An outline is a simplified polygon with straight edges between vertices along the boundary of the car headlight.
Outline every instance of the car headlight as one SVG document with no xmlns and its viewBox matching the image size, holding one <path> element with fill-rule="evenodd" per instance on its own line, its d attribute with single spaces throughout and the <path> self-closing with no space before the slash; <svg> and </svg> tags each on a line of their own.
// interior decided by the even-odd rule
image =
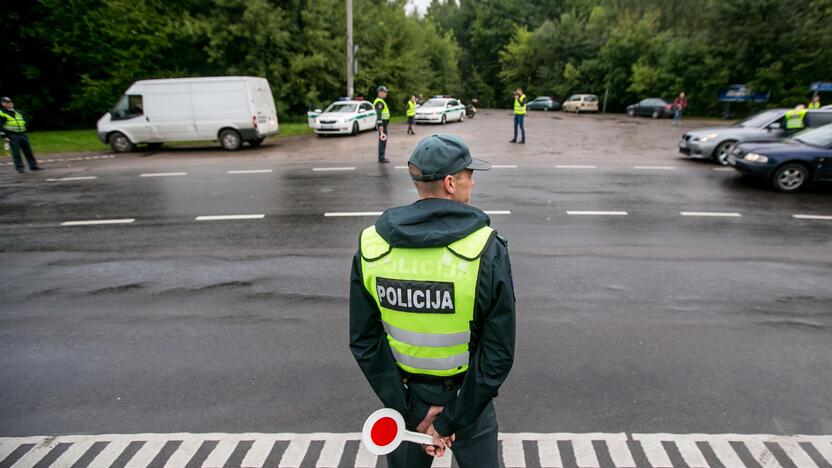
<svg viewBox="0 0 832 468">
<path fill-rule="evenodd" d="M 743 158 L 745 161 L 759 163 L 766 163 L 770 160 L 765 156 L 757 153 L 747 153 Z"/>
<path fill-rule="evenodd" d="M 718 137 L 718 134 L 716 133 L 711 133 L 699 138 L 700 141 L 705 142 L 712 140 Z"/>
</svg>

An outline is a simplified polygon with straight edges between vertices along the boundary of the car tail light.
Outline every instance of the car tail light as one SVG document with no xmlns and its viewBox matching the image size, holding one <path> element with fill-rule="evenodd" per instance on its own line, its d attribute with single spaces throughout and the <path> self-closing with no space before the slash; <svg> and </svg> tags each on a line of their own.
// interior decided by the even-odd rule
<svg viewBox="0 0 832 468">
<path fill-rule="evenodd" d="M 253 116 L 252 121 L 253 126 L 256 130 L 258 128 L 257 117 L 255 116 Z"/>
<path fill-rule="evenodd" d="M 665 109 L 669 109 L 667 110 L 671 109 L 672 105 L 670 104 L 666 104 L 665 107 Z"/>
</svg>

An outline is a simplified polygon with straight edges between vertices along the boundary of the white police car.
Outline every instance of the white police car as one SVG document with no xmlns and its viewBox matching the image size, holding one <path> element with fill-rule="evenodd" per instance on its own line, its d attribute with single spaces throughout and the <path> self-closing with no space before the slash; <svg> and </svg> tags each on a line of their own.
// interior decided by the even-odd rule
<svg viewBox="0 0 832 468">
<path fill-rule="evenodd" d="M 438 123 L 442 124 L 453 121 L 463 121 L 465 117 L 465 106 L 458 100 L 449 96 L 435 96 L 417 108 L 414 119 L 415 123 Z"/>
<path fill-rule="evenodd" d="M 376 114 L 372 104 L 368 101 L 346 100 L 339 100 L 331 104 L 322 112 L 318 110 L 308 113 L 308 124 L 318 135 L 331 134 L 348 134 L 355 135 L 364 130 L 374 129 L 376 125 Z"/>
</svg>

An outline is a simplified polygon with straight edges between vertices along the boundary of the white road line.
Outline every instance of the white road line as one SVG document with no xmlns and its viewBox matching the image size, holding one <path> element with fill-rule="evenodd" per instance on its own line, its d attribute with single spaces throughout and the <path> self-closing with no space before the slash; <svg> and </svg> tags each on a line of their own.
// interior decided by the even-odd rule
<svg viewBox="0 0 832 468">
<path fill-rule="evenodd" d="M 86 440 L 74 443 L 55 460 L 51 466 L 58 467 L 70 467 L 86 453 L 86 451 L 96 442 L 93 440 Z"/>
<path fill-rule="evenodd" d="M 491 211 L 485 211 L 483 212 L 489 215 L 510 215 L 512 211 L 506 210 L 495 210 Z"/>
<path fill-rule="evenodd" d="M 144 173 L 140 174 L 140 177 L 168 177 L 181 176 L 185 176 L 189 173 L 185 172 L 166 172 L 164 173 Z"/>
<path fill-rule="evenodd" d="M 696 217 L 741 217 L 742 215 L 736 212 L 690 212 L 684 211 L 679 213 L 681 216 Z"/>
<path fill-rule="evenodd" d="M 503 458 L 503 463 L 506 468 L 521 468 L 525 467 L 525 455 L 523 447 L 522 439 L 510 438 L 512 439 L 504 439 L 502 444 Z"/>
<path fill-rule="evenodd" d="M 600 466 L 591 438 L 587 438 L 581 437 L 582 438 L 577 438 L 571 441 L 576 461 L 576 464 L 582 468 L 599 468 Z"/>
<path fill-rule="evenodd" d="M 229 174 L 245 174 L 266 173 L 271 173 L 274 171 L 271 169 L 257 169 L 255 170 L 230 170 L 226 172 Z"/>
<path fill-rule="evenodd" d="M 256 439 L 245 456 L 240 466 L 244 468 L 253 467 L 263 467 L 276 441 L 276 440 L 270 438 L 266 439 L 260 438 L 261 439 Z M 188 460 L 187 460 L 179 466 L 184 466 Z M 173 466 L 172 466 L 168 468 L 178 468 Z"/>
<path fill-rule="evenodd" d="M 393 168 L 398 169 L 408 169 L 408 166 L 396 166 Z"/>
<path fill-rule="evenodd" d="M 355 468 L 375 468 L 377 464 L 378 457 L 368 451 L 366 447 L 362 442 L 359 446 L 358 451 L 356 455 Z"/>
<path fill-rule="evenodd" d="M 76 177 L 51 178 L 46 179 L 47 182 L 74 181 L 85 180 L 92 180 L 97 179 L 97 176 L 78 176 Z"/>
<path fill-rule="evenodd" d="M 557 165 L 554 167 L 561 169 L 594 169 L 598 167 L 594 165 L 593 165 Z"/>
<path fill-rule="evenodd" d="M 515 169 L 519 167 L 516 165 L 492 165 L 491 167 L 495 169 Z"/>
<path fill-rule="evenodd" d="M 538 440 L 538 452 L 540 463 L 542 468 L 562 468 L 563 464 L 561 454 L 556 440 Z"/>
<path fill-rule="evenodd" d="M 725 167 L 718 167 L 712 169 L 713 171 L 722 172 L 733 172 L 734 170 L 733 168 Z"/>
<path fill-rule="evenodd" d="M 202 444 L 203 440 L 192 439 L 182 440 L 181 443 L 169 458 L 165 465 L 165 468 L 180 468 L 186 466 L 188 462 L 196 453 Z"/>
<path fill-rule="evenodd" d="M 633 169 L 640 170 L 673 170 L 676 168 L 673 166 L 633 166 Z"/>
<path fill-rule="evenodd" d="M 278 466 L 280 468 L 299 468 L 305 456 L 309 446 L 310 440 L 306 438 L 296 438 L 290 442 Z"/>
<path fill-rule="evenodd" d="M 228 220 L 236 220 L 259 219 L 263 219 L 265 216 L 265 214 L 243 214 L 239 215 L 208 215 L 198 216 L 194 219 L 197 221 L 205 221 Z"/>
<path fill-rule="evenodd" d="M 714 452 L 714 453 L 725 468 L 743 468 L 745 465 L 739 457 L 728 439 L 721 439 L 717 440 L 712 440 L 708 442 Z"/>
<path fill-rule="evenodd" d="M 350 171 L 355 170 L 355 167 L 318 167 L 311 169 L 314 171 L 321 171 L 319 172 L 328 171 Z"/>
<path fill-rule="evenodd" d="M 629 212 L 623 211 L 582 211 L 566 210 L 567 215 L 572 215 L 595 216 L 627 216 Z"/>
<path fill-rule="evenodd" d="M 799 219 L 814 220 L 832 220 L 832 216 L 826 215 L 819 215 L 799 214 L 795 214 L 794 213 L 793 218 Z"/>
<path fill-rule="evenodd" d="M 127 218 L 123 219 L 108 219 L 92 220 L 70 221 L 62 222 L 61 225 L 64 226 L 72 226 L 95 225 L 124 224 L 129 224 L 134 222 L 136 220 L 133 218 Z"/>
<path fill-rule="evenodd" d="M 239 442 L 238 440 L 232 439 L 224 439 L 219 441 L 217 445 L 213 449 L 203 463 L 203 467 L 208 468 L 222 468 L 227 460 L 229 459 Z"/>
<path fill-rule="evenodd" d="M 124 468 L 146 468 L 150 463 L 158 454 L 166 443 L 166 440 L 147 440 L 137 452 L 130 459 Z"/>
<path fill-rule="evenodd" d="M 337 468 L 344 450 L 347 441 L 346 437 L 342 437 L 338 438 L 333 438 L 325 441 L 319 456 L 316 466 L 316 468 Z"/>
<path fill-rule="evenodd" d="M 128 439 L 123 439 L 119 440 L 114 440 L 108 443 L 108 444 L 95 458 L 93 463 L 90 464 L 93 466 L 111 466 L 127 448 L 132 441 Z"/>
<path fill-rule="evenodd" d="M 801 447 L 795 442 L 791 440 L 776 440 L 777 444 L 782 448 L 784 452 L 794 463 L 797 467 L 810 467 L 817 466 L 802 447 Z"/>
<path fill-rule="evenodd" d="M 379 216 L 383 213 L 381 212 L 328 212 L 323 214 L 326 217 L 360 217 Z"/>
</svg>

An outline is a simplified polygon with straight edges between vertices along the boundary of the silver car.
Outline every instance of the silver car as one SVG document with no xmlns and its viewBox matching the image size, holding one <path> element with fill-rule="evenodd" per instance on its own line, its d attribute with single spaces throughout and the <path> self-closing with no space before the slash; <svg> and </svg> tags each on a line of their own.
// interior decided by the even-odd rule
<svg viewBox="0 0 832 468">
<path fill-rule="evenodd" d="M 777 141 L 786 136 L 784 115 L 790 109 L 770 109 L 753 115 L 730 126 L 705 128 L 693 130 L 686 133 L 679 142 L 679 151 L 693 158 L 704 159 L 712 159 L 722 165 L 728 165 L 728 157 L 737 143 L 751 141 Z M 832 112 L 825 110 L 809 110 L 804 121 L 806 128 L 815 128 L 832 123 Z"/>
</svg>

